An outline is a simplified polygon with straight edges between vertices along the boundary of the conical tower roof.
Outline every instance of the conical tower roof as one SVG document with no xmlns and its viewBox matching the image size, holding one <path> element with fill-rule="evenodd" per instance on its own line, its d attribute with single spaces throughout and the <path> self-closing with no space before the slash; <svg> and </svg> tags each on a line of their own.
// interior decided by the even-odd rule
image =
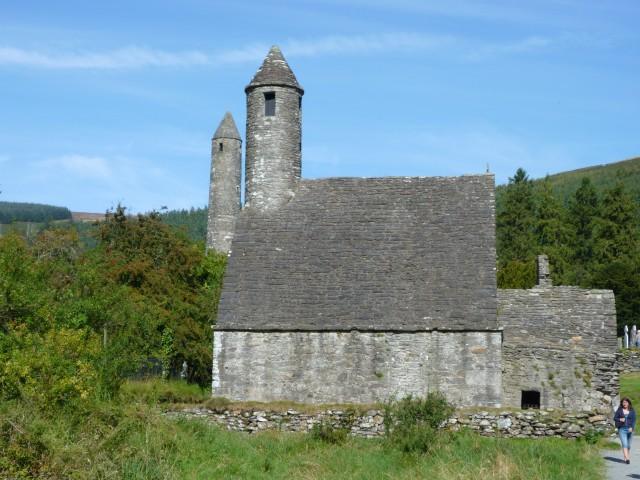
<svg viewBox="0 0 640 480">
<path fill-rule="evenodd" d="M 256 87 L 261 86 L 283 86 L 295 88 L 299 90 L 302 95 L 304 92 L 284 57 L 279 47 L 274 45 L 269 51 L 263 63 L 254 76 L 249 85 L 245 89 L 245 93 Z"/>
<path fill-rule="evenodd" d="M 223 118 L 214 134 L 213 139 L 222 138 L 229 138 L 234 139 L 241 140 L 241 138 L 235 123 L 232 115 L 230 112 L 226 112 Z"/>
</svg>

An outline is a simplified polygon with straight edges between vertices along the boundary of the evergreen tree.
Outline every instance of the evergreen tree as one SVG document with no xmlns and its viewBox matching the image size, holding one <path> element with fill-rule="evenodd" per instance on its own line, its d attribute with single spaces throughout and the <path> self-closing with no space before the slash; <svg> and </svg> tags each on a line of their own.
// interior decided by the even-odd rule
<svg viewBox="0 0 640 480">
<path fill-rule="evenodd" d="M 634 258 L 638 253 L 639 242 L 638 237 L 638 207 L 626 190 L 623 183 L 620 179 L 613 187 L 604 192 L 600 216 L 595 229 L 594 258 L 598 265 L 604 265 L 616 260 L 624 260 L 628 258 Z"/>
<path fill-rule="evenodd" d="M 612 289 L 616 297 L 616 307 L 618 328 L 621 332 L 624 325 L 636 324 L 640 319 L 640 262 L 639 253 L 640 241 L 638 237 L 638 231 L 640 223 L 638 217 L 638 206 L 627 192 L 623 182 L 619 179 L 616 185 L 604 192 L 601 209 L 601 215 L 597 222 L 595 230 L 593 287 Z"/>
<path fill-rule="evenodd" d="M 594 231 L 599 215 L 600 205 L 598 195 L 594 186 L 588 177 L 583 177 L 581 184 L 569 201 L 568 210 L 568 222 L 571 228 L 571 239 L 570 244 L 573 275 L 571 283 L 584 286 L 589 282 L 590 267 L 593 261 L 594 237 Z"/>
<path fill-rule="evenodd" d="M 568 260 L 569 256 L 569 230 L 565 223 L 565 212 L 554 195 L 548 176 L 543 182 L 538 184 L 536 191 L 536 214 L 535 233 L 537 248 L 534 254 L 543 253 L 548 255 L 552 269 L 552 275 L 555 284 L 566 284 L 566 276 L 570 267 Z"/>
<path fill-rule="evenodd" d="M 535 285 L 535 209 L 533 184 L 523 169 L 519 168 L 509 182 L 502 195 L 502 207 L 497 215 L 497 226 L 498 284 L 499 288 L 526 288 Z"/>
</svg>

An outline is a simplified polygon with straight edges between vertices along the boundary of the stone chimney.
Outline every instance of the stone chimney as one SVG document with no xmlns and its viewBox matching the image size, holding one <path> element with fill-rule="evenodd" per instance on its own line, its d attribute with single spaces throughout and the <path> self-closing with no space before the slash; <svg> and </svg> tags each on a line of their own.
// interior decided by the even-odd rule
<svg viewBox="0 0 640 480">
<path fill-rule="evenodd" d="M 549 263 L 547 255 L 537 255 L 537 285 L 541 287 L 552 287 L 552 279 L 551 279 Z"/>
</svg>

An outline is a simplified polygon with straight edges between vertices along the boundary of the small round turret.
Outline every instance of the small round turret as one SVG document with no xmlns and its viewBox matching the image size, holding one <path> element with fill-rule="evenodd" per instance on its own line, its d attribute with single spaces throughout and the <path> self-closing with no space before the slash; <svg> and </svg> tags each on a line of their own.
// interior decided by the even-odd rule
<svg viewBox="0 0 640 480">
<path fill-rule="evenodd" d="M 274 46 L 270 50 L 261 67 L 245 90 L 247 97 L 247 126 L 245 180 L 245 206 L 260 210 L 269 210 L 285 204 L 293 195 L 301 176 L 301 102 L 304 92 L 283 56 L 279 48 Z"/>
<path fill-rule="evenodd" d="M 227 111 L 212 139 L 212 154 L 207 233 L 207 248 L 226 253 L 230 251 L 231 244 L 235 228 L 235 221 L 240 209 L 241 156 L 242 142 L 235 123 L 231 114 Z"/>
</svg>

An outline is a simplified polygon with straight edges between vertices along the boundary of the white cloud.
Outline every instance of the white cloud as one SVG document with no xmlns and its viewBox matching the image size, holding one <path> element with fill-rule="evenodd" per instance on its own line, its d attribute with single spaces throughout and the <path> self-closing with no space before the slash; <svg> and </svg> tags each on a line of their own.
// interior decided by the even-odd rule
<svg viewBox="0 0 640 480">
<path fill-rule="evenodd" d="M 325 55 L 353 55 L 383 52 L 418 51 L 452 54 L 463 59 L 476 61 L 495 56 L 529 52 L 551 45 L 551 40 L 536 36 L 499 43 L 483 43 L 470 38 L 407 32 L 396 32 L 365 35 L 355 35 L 349 36 L 339 35 L 327 36 L 309 40 L 291 39 L 281 45 L 283 50 L 288 57 L 305 57 Z M 12 47 L 0 47 L 0 66 L 14 66 L 56 69 L 112 69 L 216 65 L 261 61 L 270 45 L 265 44 L 253 44 L 241 48 L 211 53 L 200 51 L 169 52 L 137 47 L 129 47 L 103 52 L 56 53 L 21 49 Z"/>
<path fill-rule="evenodd" d="M 65 174 L 69 174 L 81 178 L 87 178 L 101 180 L 109 180 L 114 176 L 107 160 L 101 157 L 88 156 L 75 154 L 44 160 L 38 163 L 38 167 L 46 169 L 48 171 L 57 170 L 63 170 Z"/>
<path fill-rule="evenodd" d="M 63 69 L 110 69 L 152 67 L 186 66 L 207 64 L 210 59 L 206 54 L 197 51 L 175 52 L 167 52 L 137 47 L 129 47 L 101 53 L 90 52 L 68 53 L 61 54 L 35 51 L 9 47 L 0 47 L 0 65 L 11 65 L 46 68 Z"/>
<path fill-rule="evenodd" d="M 528 53 L 546 48 L 552 44 L 551 39 L 543 37 L 535 36 L 513 42 L 500 44 L 487 44 L 478 46 L 476 49 L 472 49 L 466 56 L 468 60 L 479 61 L 493 57 L 505 55 L 524 53 Z"/>
</svg>

